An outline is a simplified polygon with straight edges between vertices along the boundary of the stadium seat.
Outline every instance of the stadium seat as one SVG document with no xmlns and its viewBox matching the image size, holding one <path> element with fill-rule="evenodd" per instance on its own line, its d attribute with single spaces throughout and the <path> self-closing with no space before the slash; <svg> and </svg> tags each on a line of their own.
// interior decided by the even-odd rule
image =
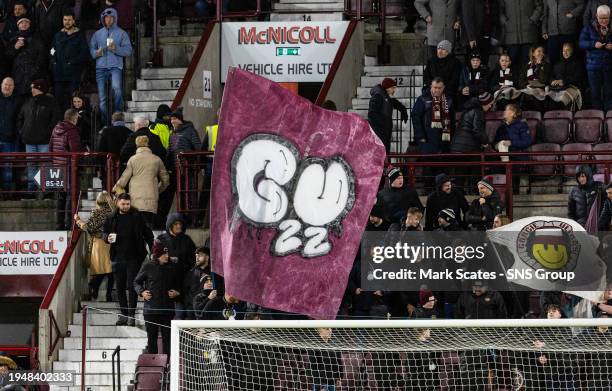
<svg viewBox="0 0 612 391">
<path fill-rule="evenodd" d="M 539 121 L 539 122 L 542 121 L 542 116 L 540 112 L 538 111 L 525 111 L 522 113 L 522 117 L 525 119 L 531 119 Z"/>
<path fill-rule="evenodd" d="M 134 391 L 161 391 L 167 378 L 168 355 L 164 354 L 141 354 L 138 358 L 135 376 L 134 377 Z"/>
<path fill-rule="evenodd" d="M 540 120 L 532 118 L 525 118 L 529 128 L 532 144 L 536 142 L 538 128 L 541 122 Z"/>
<path fill-rule="evenodd" d="M 562 152 L 578 152 L 582 151 L 585 152 L 589 152 L 593 150 L 591 144 L 585 143 L 571 143 L 562 146 Z M 569 162 L 571 161 L 586 160 L 590 158 L 590 156 L 572 155 L 563 155 L 563 161 Z M 576 166 L 572 164 L 568 165 L 564 165 L 564 175 L 573 178 L 575 175 L 576 170 Z"/>
<path fill-rule="evenodd" d="M 612 151 L 612 143 L 602 143 L 594 146 L 593 149 L 594 152 L 601 151 Z M 612 160 L 612 153 L 610 154 L 594 154 L 593 157 L 596 161 L 608 160 Z M 602 176 L 605 172 L 605 165 L 601 164 L 596 164 L 596 173 Z M 612 164 L 608 172 L 612 174 Z"/>
<path fill-rule="evenodd" d="M 485 119 L 488 120 L 503 120 L 504 116 L 504 111 L 490 111 L 485 113 Z"/>
<path fill-rule="evenodd" d="M 542 140 L 546 143 L 564 144 L 568 142 L 570 138 L 571 125 L 573 119 L 571 111 L 561 110 L 556 111 L 550 111 L 545 113 L 542 121 L 543 129 Z"/>
<path fill-rule="evenodd" d="M 556 167 L 555 165 L 534 165 L 532 169 L 532 174 L 537 177 L 534 179 L 544 179 L 541 177 L 549 177 L 554 175 Z M 560 152 L 561 148 L 558 144 L 552 143 L 542 143 L 533 145 L 528 149 L 532 152 Z M 559 156 L 557 155 L 551 155 L 547 156 L 533 156 L 531 160 L 540 161 L 554 161 L 558 160 Z"/>
<path fill-rule="evenodd" d="M 606 141 L 608 142 L 612 142 L 612 117 L 606 117 L 605 121 L 605 125 L 606 131 L 605 131 L 607 138 L 606 136 Z"/>
<path fill-rule="evenodd" d="M 599 110 L 583 110 L 575 113 L 574 117 L 575 141 L 579 143 L 596 143 L 601 140 L 603 127 L 604 113 Z"/>
<path fill-rule="evenodd" d="M 485 130 L 489 144 L 491 144 L 494 148 L 493 144 L 496 134 L 497 130 L 502 123 L 502 121 L 498 119 L 487 119 L 485 125 Z"/>
</svg>

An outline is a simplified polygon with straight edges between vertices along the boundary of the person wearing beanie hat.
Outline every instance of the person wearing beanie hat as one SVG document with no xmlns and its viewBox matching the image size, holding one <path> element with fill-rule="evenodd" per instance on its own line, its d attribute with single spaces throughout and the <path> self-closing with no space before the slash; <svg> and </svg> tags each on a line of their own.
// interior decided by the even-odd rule
<svg viewBox="0 0 612 391">
<path fill-rule="evenodd" d="M 454 211 L 450 207 L 439 212 L 438 216 L 438 220 L 439 230 L 444 231 L 459 231 L 462 229 L 457 222 Z"/>
<path fill-rule="evenodd" d="M 163 147 L 167 150 L 169 145 L 170 133 L 171 135 L 170 126 L 170 115 L 172 112 L 169 106 L 165 104 L 160 104 L 157 109 L 155 121 L 149 124 L 149 128 L 151 132 L 159 137 Z"/>
<path fill-rule="evenodd" d="M 439 227 L 438 222 L 438 213 L 442 210 L 448 208 L 453 210 L 456 217 L 457 222 L 461 227 L 463 224 L 463 217 L 469 208 L 469 204 L 462 190 L 453 183 L 454 179 L 445 173 L 440 173 L 435 178 L 435 189 L 428 196 L 426 205 L 425 226 L 425 231 L 431 231 Z"/>
<path fill-rule="evenodd" d="M 29 4 L 24 0 L 16 0 L 12 2 L 12 9 L 5 9 L 8 16 L 5 21 L 4 31 L 2 31 L 2 37 L 5 42 L 9 42 L 19 30 L 18 27 L 18 21 L 23 18 L 29 18 L 31 23 L 30 14 Z"/>
<path fill-rule="evenodd" d="M 473 200 L 466 215 L 466 221 L 471 227 L 474 230 L 484 231 L 492 228 L 494 219 L 496 215 L 503 213 L 505 207 L 498 192 L 488 178 L 482 178 L 477 184 L 477 186 L 480 197 Z"/>
<path fill-rule="evenodd" d="M 437 48 L 433 47 L 435 50 L 427 61 L 423 74 L 424 85 L 429 86 L 434 78 L 439 77 L 444 81 L 447 91 L 452 91 L 453 93 L 458 90 L 459 80 L 459 76 L 461 72 L 461 64 L 452 51 L 453 46 L 449 40 L 443 40 L 438 43 Z"/>
<path fill-rule="evenodd" d="M 437 300 L 433 292 L 429 290 L 419 290 L 419 306 L 414 310 L 412 314 L 412 318 L 421 319 L 436 319 L 441 317 L 438 310 L 436 307 Z"/>
<path fill-rule="evenodd" d="M 371 89 L 370 93 L 371 97 L 369 103 L 368 116 L 368 120 L 372 128 L 385 147 L 387 154 L 390 153 L 391 139 L 393 128 L 393 109 L 398 110 L 401 114 L 401 119 L 405 124 L 408 120 L 408 114 L 405 106 L 392 96 L 396 94 L 397 82 L 393 79 L 389 78 L 385 78 L 382 82 Z"/>
<path fill-rule="evenodd" d="M 387 176 L 389 180 L 389 186 L 385 188 L 378 193 L 378 199 L 381 203 L 384 209 L 384 219 L 390 223 L 401 223 L 402 219 L 409 208 L 414 207 L 424 210 L 424 208 L 416 191 L 411 187 L 405 184 L 401 170 L 397 167 L 393 167 L 388 171 Z"/>
<path fill-rule="evenodd" d="M 169 328 L 174 315 L 175 302 L 180 300 L 183 288 L 177 264 L 171 260 L 163 243 L 156 240 L 152 250 L 152 259 L 145 261 L 133 281 L 133 290 L 144 299 L 144 317 L 147 336 L 147 354 L 158 354 L 157 340 L 159 331 L 161 331 L 164 354 L 170 354 L 170 332 Z M 131 318 L 129 324 L 135 324 Z"/>
<path fill-rule="evenodd" d="M 459 93 L 461 97 L 461 101 L 465 104 L 470 98 L 477 97 L 487 90 L 489 81 L 488 70 L 487 66 L 483 64 L 482 59 L 480 54 L 476 52 L 472 52 L 470 56 L 469 64 L 465 66 L 460 76 L 459 85 Z"/>
<path fill-rule="evenodd" d="M 455 40 L 456 33 L 460 28 L 459 16 L 461 0 L 414 0 L 414 7 L 421 18 L 426 22 L 427 26 L 426 36 L 429 47 L 429 52 L 431 56 L 435 55 L 436 48 L 440 42 L 447 42 Z"/>
<path fill-rule="evenodd" d="M 447 40 L 442 40 L 444 41 L 440 41 L 437 46 L 437 50 L 443 50 L 447 52 L 447 54 L 451 53 L 452 51 L 452 44 L 451 42 Z"/>
<path fill-rule="evenodd" d="M 390 228 L 390 223 L 384 219 L 385 214 L 384 213 L 384 208 L 381 202 L 376 202 L 371 211 L 369 217 L 368 223 L 366 227 L 366 231 L 381 232 L 385 232 Z"/>
</svg>

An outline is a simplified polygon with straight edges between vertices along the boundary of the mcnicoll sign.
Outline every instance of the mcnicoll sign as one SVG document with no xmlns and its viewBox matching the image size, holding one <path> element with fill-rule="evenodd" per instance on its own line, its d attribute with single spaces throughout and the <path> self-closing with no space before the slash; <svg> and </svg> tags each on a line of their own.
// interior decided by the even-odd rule
<svg viewBox="0 0 612 391">
<path fill-rule="evenodd" d="M 229 67 L 236 67 L 267 78 L 276 82 L 324 82 L 348 27 L 348 22 L 245 22 L 223 23 L 221 32 L 222 38 L 221 52 L 222 56 L 222 82 L 225 82 Z"/>
</svg>

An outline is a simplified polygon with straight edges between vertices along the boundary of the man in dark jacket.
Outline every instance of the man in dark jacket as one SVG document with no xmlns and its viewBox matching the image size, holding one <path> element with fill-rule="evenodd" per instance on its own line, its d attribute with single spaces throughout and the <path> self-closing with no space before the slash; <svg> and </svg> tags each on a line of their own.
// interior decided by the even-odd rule
<svg viewBox="0 0 612 391">
<path fill-rule="evenodd" d="M 413 312 L 411 317 L 418 319 L 436 319 L 440 318 L 440 313 L 436 305 L 437 304 L 437 300 L 433 292 L 426 290 L 420 290 L 419 293 L 419 305 Z"/>
<path fill-rule="evenodd" d="M 112 116 L 112 126 L 103 128 L 100 132 L 100 137 L 97 149 L 100 152 L 107 152 L 119 156 L 120 153 L 126 142 L 132 134 L 131 130 L 125 126 L 124 116 L 124 112 L 115 112 Z"/>
<path fill-rule="evenodd" d="M 496 215 L 500 214 L 504 211 L 504 206 L 497 191 L 488 179 L 484 178 L 477 184 L 480 197 L 473 200 L 466 214 L 466 223 L 471 225 L 472 229 L 483 231 L 493 228 L 493 221 Z"/>
<path fill-rule="evenodd" d="M 202 144 L 197 132 L 194 127 L 192 122 L 184 120 L 182 111 L 178 110 L 169 115 L 173 130 L 170 137 L 170 143 L 168 151 L 168 167 L 172 170 L 178 153 L 183 152 L 187 152 L 200 150 Z"/>
<path fill-rule="evenodd" d="M 246 308 L 246 303 L 231 295 L 226 294 L 223 296 L 218 296 L 208 301 L 203 312 L 203 319 L 208 320 L 240 320 L 244 319 Z"/>
<path fill-rule="evenodd" d="M 442 79 L 438 78 L 434 78 L 431 83 L 431 87 L 429 91 L 424 92 L 417 100 L 414 105 L 411 114 L 411 118 L 413 125 L 415 142 L 417 143 L 419 152 L 423 153 L 432 154 L 441 153 L 447 146 L 450 141 L 450 137 L 454 124 L 454 115 L 452 99 L 445 95 L 445 85 Z"/>
<path fill-rule="evenodd" d="M 84 32 L 75 26 L 76 22 L 74 12 L 70 10 L 64 12 L 63 19 L 63 29 L 56 33 L 53 39 L 51 50 L 53 61 L 55 65 L 53 68 L 54 82 L 54 93 L 62 109 L 70 107 L 70 99 L 73 93 L 78 89 L 81 78 L 81 74 L 84 66 L 89 57 L 89 49 Z"/>
<path fill-rule="evenodd" d="M 443 40 L 438 43 L 437 48 L 436 55 L 429 59 L 424 70 L 423 80 L 425 86 L 429 87 L 434 78 L 441 78 L 449 91 L 458 91 L 459 77 L 461 66 L 459 61 L 452 53 L 452 44 L 447 40 Z"/>
<path fill-rule="evenodd" d="M 435 180 L 436 190 L 429 195 L 426 203 L 425 224 L 425 230 L 430 231 L 438 227 L 438 223 L 437 218 L 439 213 L 444 209 L 452 209 L 459 224 L 464 220 L 460 217 L 467 212 L 469 205 L 462 191 L 454 186 L 451 179 L 448 175 L 441 173 L 436 176 Z"/>
<path fill-rule="evenodd" d="M 32 80 L 45 77 L 48 61 L 48 56 L 44 44 L 38 36 L 34 35 L 29 18 L 21 18 L 18 22 L 18 26 L 19 32 L 12 37 L 8 44 L 7 55 L 12 61 L 12 75 L 15 81 L 17 95 L 25 96 L 29 94 Z"/>
<path fill-rule="evenodd" d="M 132 208 L 129 194 L 125 193 L 118 196 L 116 212 L 109 216 L 104 225 L 102 239 L 111 244 L 110 249 L 111 262 L 122 315 L 116 323 L 118 325 L 135 325 L 134 317 L 137 301 L 137 295 L 132 285 L 135 277 L 147 253 L 145 245 L 152 249 L 153 243 L 153 234 L 146 224 L 141 214 L 136 210 Z M 126 292 L 129 291 L 129 308 Z M 130 316 L 129 322 L 126 317 Z"/>
<path fill-rule="evenodd" d="M 32 81 L 31 89 L 32 93 L 32 97 L 22 106 L 17 119 L 17 126 L 19 130 L 21 141 L 25 144 L 27 153 L 44 152 L 48 152 L 49 142 L 53 128 L 61 120 L 61 111 L 54 97 L 47 94 L 48 89 L 48 85 L 47 81 L 43 79 Z M 28 190 L 33 191 L 36 187 L 34 179 L 36 167 L 28 167 Z"/>
<path fill-rule="evenodd" d="M 76 125 L 78 121 L 78 111 L 71 109 L 65 111 L 64 120 L 60 122 L 54 127 L 49 143 L 49 152 L 81 152 L 82 148 L 80 139 L 79 130 Z M 72 220 L 71 215 L 71 202 L 69 189 L 66 187 L 64 191 L 56 193 L 58 202 L 57 203 L 58 213 L 56 230 L 63 230 L 69 228 Z M 69 161 L 67 158 L 53 158 L 53 165 L 56 167 L 64 167 L 67 176 L 69 172 L 68 165 Z"/>
<path fill-rule="evenodd" d="M 147 136 L 149 141 L 149 147 L 154 155 L 158 156 L 161 160 L 165 162 L 166 156 L 166 151 L 162 144 L 160 139 L 157 135 L 153 134 L 149 128 L 148 129 L 149 122 L 145 117 L 138 116 L 134 118 L 134 122 L 133 126 L 134 132 L 130 134 L 128 138 L 123 145 L 120 152 L 120 160 L 122 164 L 126 164 L 130 157 L 136 154 L 136 150 L 137 150 L 135 141 L 138 136 Z"/>
<path fill-rule="evenodd" d="M 401 120 L 407 123 L 408 115 L 405 106 L 392 97 L 396 94 L 397 85 L 396 81 L 390 78 L 385 78 L 382 83 L 372 88 L 370 92 L 371 96 L 369 103 L 368 118 L 370 125 L 385 147 L 387 154 L 390 153 L 390 147 L 392 138 L 393 126 L 393 108 L 401 112 Z"/>
<path fill-rule="evenodd" d="M 36 21 L 36 26 L 39 33 L 44 42 L 47 49 L 49 48 L 56 33 L 62 29 L 63 16 L 70 8 L 70 0 L 39 0 L 36 5 L 35 9 Z"/>
<path fill-rule="evenodd" d="M 543 0 L 542 33 L 543 38 L 547 41 L 547 54 L 551 64 L 556 64 L 560 56 L 562 45 L 569 42 L 575 42 L 579 32 L 578 27 L 580 24 L 580 19 L 583 14 L 585 4 L 585 0 Z M 592 21 L 592 15 L 588 18 Z M 605 4 L 609 0 L 604 0 Z"/>
<path fill-rule="evenodd" d="M 390 170 L 387 175 L 390 186 L 382 190 L 378 194 L 378 202 L 381 202 L 384 210 L 385 220 L 391 223 L 401 223 L 402 219 L 410 207 L 416 207 L 423 211 L 423 206 L 416 191 L 411 186 L 405 185 L 403 175 L 400 169 L 396 167 Z"/>
<path fill-rule="evenodd" d="M 185 319 L 196 319 L 193 312 L 194 308 L 194 297 L 202 291 L 202 284 L 201 280 L 204 275 L 210 276 L 211 272 L 210 265 L 210 251 L 208 247 L 198 247 L 195 252 L 195 264 L 186 274 L 183 283 L 183 300 L 185 308 L 187 311 L 185 315 Z"/>
<path fill-rule="evenodd" d="M 0 153 L 9 153 L 17 151 L 17 126 L 16 122 L 19 108 L 19 101 L 14 93 L 14 82 L 12 78 L 8 77 L 3 80 L 1 85 L 0 106 Z M 7 190 L 14 189 L 12 170 L 11 166 L 5 167 L 2 170 L 2 189 Z"/>
<path fill-rule="evenodd" d="M 607 185 L 606 190 L 606 198 L 603 205 L 598 221 L 598 231 L 610 231 L 610 224 L 612 220 L 612 183 Z"/>
<path fill-rule="evenodd" d="M 568 218 L 572 219 L 584 227 L 589 217 L 591 209 L 597 198 L 602 196 L 603 183 L 593 180 L 593 175 L 590 166 L 586 165 L 578 165 L 576 168 L 576 180 L 579 184 L 571 189 L 568 199 Z"/>
<path fill-rule="evenodd" d="M 464 292 L 459 298 L 457 305 L 457 311 L 456 318 L 461 319 L 503 319 L 507 318 L 507 310 L 503 298 L 499 292 L 488 290 L 482 281 L 475 281 L 472 288 L 472 292 Z"/>
<path fill-rule="evenodd" d="M 503 24 L 500 20 L 500 9 L 499 0 L 463 0 L 461 3 L 460 18 L 463 24 L 463 30 L 470 51 L 476 51 L 480 53 L 484 64 L 488 64 L 488 59 L 492 43 L 492 39 L 499 40 L 502 34 L 502 28 Z"/>
<path fill-rule="evenodd" d="M 158 354 L 157 344 L 158 334 L 161 330 L 163 350 L 164 354 L 170 355 L 170 325 L 174 315 L 174 304 L 181 296 L 181 286 L 180 279 L 176 264 L 172 262 L 163 244 L 156 241 L 152 250 L 152 260 L 144 262 L 133 282 L 133 290 L 144 298 L 144 316 L 147 335 L 147 353 L 152 354 Z"/>
<path fill-rule="evenodd" d="M 16 34 L 18 33 L 17 21 L 22 18 L 28 18 L 32 21 L 32 17 L 29 16 L 31 12 L 27 5 L 25 1 L 21 0 L 17 0 L 13 3 L 13 7 L 10 11 L 10 14 L 7 18 L 5 22 L 4 29 L 2 33 L 2 38 L 7 42 Z"/>
</svg>

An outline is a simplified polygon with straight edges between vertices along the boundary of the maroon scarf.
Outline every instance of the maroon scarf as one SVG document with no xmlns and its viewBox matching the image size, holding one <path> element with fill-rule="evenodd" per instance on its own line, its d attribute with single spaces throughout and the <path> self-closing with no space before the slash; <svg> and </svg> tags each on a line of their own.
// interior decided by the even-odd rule
<svg viewBox="0 0 612 391">
<path fill-rule="evenodd" d="M 442 141 L 450 141 L 450 112 L 448 102 L 444 94 L 440 98 L 432 97 L 432 107 L 431 128 L 442 129 Z"/>
</svg>

